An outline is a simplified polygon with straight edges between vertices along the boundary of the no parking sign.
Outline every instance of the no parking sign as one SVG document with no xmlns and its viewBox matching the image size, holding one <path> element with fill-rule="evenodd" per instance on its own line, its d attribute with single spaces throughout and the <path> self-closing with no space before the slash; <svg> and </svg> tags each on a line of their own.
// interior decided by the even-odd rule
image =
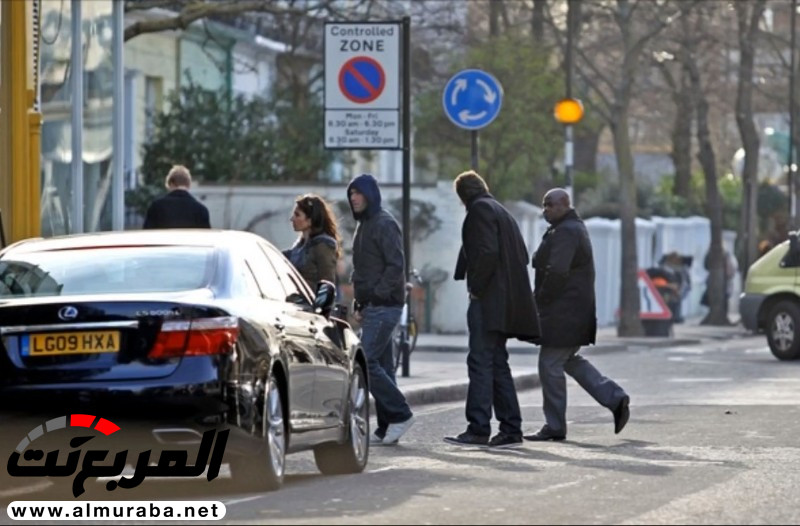
<svg viewBox="0 0 800 526">
<path fill-rule="evenodd" d="M 325 147 L 332 149 L 395 149 L 400 147 L 400 51 L 401 25 L 397 23 L 365 23 L 327 22 L 325 26 Z"/>
</svg>

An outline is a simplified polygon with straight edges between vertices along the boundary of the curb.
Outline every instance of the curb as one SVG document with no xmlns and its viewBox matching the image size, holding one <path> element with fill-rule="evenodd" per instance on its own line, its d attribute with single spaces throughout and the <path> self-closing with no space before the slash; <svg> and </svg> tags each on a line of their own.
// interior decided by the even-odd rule
<svg viewBox="0 0 800 526">
<path fill-rule="evenodd" d="M 466 401 L 468 386 L 468 381 L 458 383 L 436 386 L 410 387 L 406 389 L 401 388 L 408 404 L 412 407 L 426 405 L 459 401 Z M 519 391 L 536 388 L 540 386 L 540 382 L 538 373 L 524 373 L 513 377 L 516 390 Z M 374 400 L 370 398 L 371 415 L 375 414 Z"/>
<path fill-rule="evenodd" d="M 592 354 L 598 354 L 628 350 L 630 348 L 660 348 L 702 344 L 702 339 L 686 339 L 635 340 L 619 343 L 613 343 L 588 346 L 583 346 L 580 352 L 588 352 Z M 468 350 L 466 346 L 454 345 L 418 345 L 414 352 L 436 352 L 459 353 L 466 354 Z M 524 347 L 508 347 L 507 349 L 509 354 L 520 355 L 531 355 L 538 354 L 538 346 L 531 345 Z"/>
</svg>

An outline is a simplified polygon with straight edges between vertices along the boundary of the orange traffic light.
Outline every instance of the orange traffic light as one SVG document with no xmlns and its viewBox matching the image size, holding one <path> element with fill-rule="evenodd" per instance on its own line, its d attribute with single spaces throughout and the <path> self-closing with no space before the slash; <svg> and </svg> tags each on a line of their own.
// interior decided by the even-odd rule
<svg viewBox="0 0 800 526">
<path fill-rule="evenodd" d="M 583 106 L 579 99 L 566 98 L 557 102 L 554 108 L 554 115 L 557 121 L 563 124 L 573 124 L 577 123 L 582 119 L 584 112 Z"/>
</svg>

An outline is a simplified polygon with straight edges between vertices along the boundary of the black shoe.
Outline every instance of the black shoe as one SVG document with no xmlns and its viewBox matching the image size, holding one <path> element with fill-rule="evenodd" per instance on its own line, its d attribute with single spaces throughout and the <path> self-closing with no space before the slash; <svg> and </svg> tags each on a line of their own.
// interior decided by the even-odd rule
<svg viewBox="0 0 800 526">
<path fill-rule="evenodd" d="M 615 434 L 619 434 L 624 428 L 629 420 L 630 414 L 629 406 L 630 400 L 629 396 L 625 395 L 613 412 L 615 427 Z"/>
<path fill-rule="evenodd" d="M 523 442 L 521 434 L 508 434 L 500 432 L 489 440 L 488 445 L 491 448 L 512 448 L 521 446 Z"/>
<path fill-rule="evenodd" d="M 467 431 L 455 437 L 445 437 L 444 441 L 451 444 L 462 446 L 471 446 L 486 447 L 489 443 L 489 436 L 479 435 L 474 434 L 468 431 Z"/>
<path fill-rule="evenodd" d="M 530 435 L 523 436 L 524 439 L 530 441 L 562 441 L 566 439 L 567 436 L 553 433 L 548 429 L 543 428 L 538 431 Z"/>
</svg>

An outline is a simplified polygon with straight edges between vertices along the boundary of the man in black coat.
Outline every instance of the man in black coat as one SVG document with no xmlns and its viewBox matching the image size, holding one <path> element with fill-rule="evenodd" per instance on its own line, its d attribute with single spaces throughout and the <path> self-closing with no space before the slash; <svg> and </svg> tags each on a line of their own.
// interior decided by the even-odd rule
<svg viewBox="0 0 800 526">
<path fill-rule="evenodd" d="M 470 301 L 467 316 L 469 332 L 469 352 L 467 357 L 469 384 L 466 406 L 467 431 L 455 437 L 446 437 L 445 441 L 459 445 L 502 447 L 513 447 L 522 444 L 521 417 L 518 399 L 509 366 L 506 342 L 509 337 L 532 342 L 539 334 L 537 314 L 527 268 L 528 252 L 516 221 L 508 211 L 490 195 L 485 181 L 475 172 L 469 171 L 458 176 L 454 182 L 455 189 L 467 211 L 462 228 L 462 245 L 455 275 L 456 281 L 466 278 Z M 492 408 L 500 422 L 499 433 L 490 439 Z"/>
<path fill-rule="evenodd" d="M 187 228 L 211 228 L 208 209 L 188 192 L 191 186 L 191 175 L 188 169 L 181 165 L 174 165 L 166 177 L 167 194 L 153 201 L 147 211 L 142 229 Z"/>
<path fill-rule="evenodd" d="M 544 216 L 550 225 L 533 257 L 532 263 L 535 270 L 535 293 L 542 333 L 541 337 L 538 368 L 543 394 L 543 407 L 546 423 L 539 431 L 523 438 L 534 441 L 563 440 L 567 432 L 566 416 L 567 394 L 565 372 L 571 376 L 599 403 L 613 412 L 615 421 L 615 434 L 622 430 L 629 418 L 629 397 L 619 385 L 604 376 L 589 362 L 577 353 L 582 345 L 595 344 L 596 328 L 596 311 L 594 286 L 595 274 L 591 242 L 585 225 L 571 205 L 569 195 L 564 189 L 556 188 L 547 192 L 543 200 Z"/>
</svg>

